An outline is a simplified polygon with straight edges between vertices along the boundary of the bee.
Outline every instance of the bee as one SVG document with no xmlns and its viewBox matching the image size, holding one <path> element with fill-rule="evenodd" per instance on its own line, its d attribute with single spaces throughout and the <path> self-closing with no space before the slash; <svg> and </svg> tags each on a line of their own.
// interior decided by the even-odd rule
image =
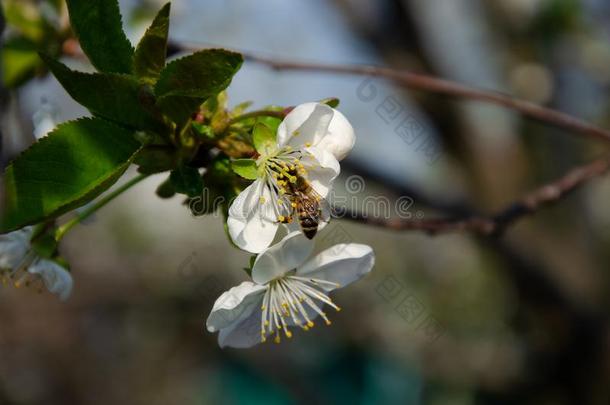
<svg viewBox="0 0 610 405">
<path fill-rule="evenodd" d="M 322 214 L 322 197 L 318 194 L 307 180 L 296 171 L 291 171 L 290 174 L 296 180 L 293 182 L 288 182 L 287 187 L 293 210 L 297 217 L 301 228 L 305 236 L 309 239 L 313 239 L 317 232 L 320 222 L 323 221 Z M 292 216 L 288 216 L 281 222 L 288 223 L 292 221 Z"/>
</svg>

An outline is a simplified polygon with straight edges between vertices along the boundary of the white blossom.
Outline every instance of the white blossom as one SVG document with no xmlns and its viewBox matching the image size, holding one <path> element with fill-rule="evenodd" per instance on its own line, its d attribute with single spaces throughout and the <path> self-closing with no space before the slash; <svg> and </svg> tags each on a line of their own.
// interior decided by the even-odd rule
<svg viewBox="0 0 610 405">
<path fill-rule="evenodd" d="M 71 275 L 64 267 L 52 260 L 38 256 L 32 249 L 30 241 L 33 230 L 31 226 L 10 233 L 0 235 L 0 279 L 3 284 L 12 283 L 15 287 L 30 286 L 40 290 L 44 287 L 64 300 L 68 298 L 72 290 L 73 282 Z"/>
<path fill-rule="evenodd" d="M 334 180 L 340 173 L 339 160 L 343 159 L 352 149 L 355 141 L 354 130 L 346 118 L 338 111 L 326 105 L 317 103 L 306 103 L 296 107 L 289 113 L 278 127 L 275 145 L 260 155 L 257 160 L 258 178 L 237 196 L 230 208 L 227 223 L 230 236 L 236 245 L 242 249 L 254 253 L 259 253 L 270 245 L 275 236 L 281 221 L 292 214 L 294 206 L 287 188 L 288 181 L 295 182 L 294 170 L 306 180 L 322 200 L 328 196 Z"/>
<path fill-rule="evenodd" d="M 292 232 L 277 244 L 266 249 L 257 256 L 252 268 L 252 281 L 246 281 L 224 293 L 217 299 L 207 320 L 207 329 L 211 332 L 219 331 L 219 346 L 226 347 L 246 348 L 265 341 L 271 335 L 278 344 L 283 333 L 287 338 L 293 337 L 291 328 L 296 327 L 308 330 L 314 326 L 315 320 L 319 315 L 328 326 L 331 322 L 324 309 L 324 305 L 340 310 L 328 295 L 333 290 L 348 285 L 368 274 L 374 265 L 375 257 L 371 247 L 353 243 L 336 245 L 309 259 L 313 248 L 313 242 L 304 237 L 301 232 Z"/>
</svg>

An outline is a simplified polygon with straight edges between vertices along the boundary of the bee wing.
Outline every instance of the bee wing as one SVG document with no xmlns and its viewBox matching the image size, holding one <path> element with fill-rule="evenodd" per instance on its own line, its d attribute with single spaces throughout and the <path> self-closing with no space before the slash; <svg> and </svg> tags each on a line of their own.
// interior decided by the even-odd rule
<svg viewBox="0 0 610 405">
<path fill-rule="evenodd" d="M 310 212 L 314 213 L 315 212 L 321 223 L 328 223 L 332 215 L 332 208 L 330 204 L 327 200 L 322 197 L 312 188 L 310 191 L 308 196 L 309 202 L 312 206 Z"/>
<path fill-rule="evenodd" d="M 310 216 L 318 216 L 319 204 L 318 196 L 311 193 L 307 194 L 301 193 L 299 201 L 302 211 L 306 212 Z"/>
<path fill-rule="evenodd" d="M 319 203 L 320 215 L 320 221 L 325 223 L 329 222 L 333 214 L 332 207 L 330 203 L 325 199 L 320 199 Z"/>
</svg>

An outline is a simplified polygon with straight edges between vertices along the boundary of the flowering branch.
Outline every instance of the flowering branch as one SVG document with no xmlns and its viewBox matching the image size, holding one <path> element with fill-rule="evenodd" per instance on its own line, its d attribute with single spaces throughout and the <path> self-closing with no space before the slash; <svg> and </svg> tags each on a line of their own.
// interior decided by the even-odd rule
<svg viewBox="0 0 610 405">
<path fill-rule="evenodd" d="M 553 204 L 588 181 L 605 174 L 610 170 L 610 157 L 605 157 L 575 168 L 556 181 L 546 184 L 530 193 L 522 199 L 511 204 L 503 210 L 493 216 L 473 216 L 464 218 L 419 220 L 389 219 L 369 216 L 365 213 L 359 213 L 343 208 L 333 207 L 334 212 L 337 217 L 358 221 L 370 225 L 401 231 L 424 231 L 432 235 L 451 232 L 471 232 L 485 236 L 500 236 L 511 225 L 520 219 L 536 212 L 544 206 Z"/>
</svg>

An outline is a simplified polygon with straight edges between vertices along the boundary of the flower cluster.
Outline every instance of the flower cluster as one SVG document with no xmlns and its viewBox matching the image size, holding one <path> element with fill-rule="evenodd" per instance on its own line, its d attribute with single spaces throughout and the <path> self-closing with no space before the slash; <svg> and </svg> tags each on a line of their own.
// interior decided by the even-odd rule
<svg viewBox="0 0 610 405">
<path fill-rule="evenodd" d="M 252 279 L 220 296 L 207 321 L 209 331 L 218 331 L 221 346 L 248 347 L 271 338 L 279 343 L 281 334 L 291 338 L 293 326 L 309 330 L 318 316 L 330 325 L 324 306 L 340 310 L 329 295 L 332 290 L 347 285 L 368 273 L 375 263 L 372 248 L 358 244 L 339 244 L 313 256 L 314 240 L 331 217 L 326 201 L 340 170 L 340 161 L 349 154 L 355 143 L 354 130 L 346 118 L 335 108 L 340 100 L 334 98 L 287 108 L 272 106 L 248 112 L 250 101 L 229 108 L 226 90 L 245 60 L 242 54 L 224 49 L 204 49 L 167 61 L 170 3 L 162 7 L 136 46 L 132 46 L 122 28 L 120 11 L 115 1 L 110 7 L 104 2 L 68 1 L 70 29 L 59 28 L 42 18 L 44 37 L 60 38 L 64 46 L 55 46 L 53 41 L 41 45 L 36 70 L 27 65 L 27 71 L 50 71 L 70 96 L 92 115 L 56 125 L 58 110 L 45 100 L 32 118 L 36 141 L 4 168 L 0 217 L 0 282 L 46 289 L 65 300 L 71 293 L 73 282 L 69 267 L 58 253 L 61 239 L 78 224 L 82 224 L 113 199 L 151 175 L 164 173 L 168 175 L 155 192 L 161 199 L 181 195 L 193 214 L 204 215 L 222 210 L 226 234 L 237 247 L 254 255 L 247 270 Z M 87 73 L 73 70 L 58 59 L 71 54 L 76 41 L 94 69 Z M 139 173 L 123 183 L 115 184 L 134 165 Z M 253 321 L 260 324 L 254 338 L 243 329 Z M 21 72 L 9 85 L 16 86 L 31 73 Z M 65 214 L 73 216 L 62 223 Z M 75 35 L 67 39 L 66 31 Z"/>
<path fill-rule="evenodd" d="M 371 271 L 375 261 L 374 253 L 369 246 L 354 243 L 338 244 L 313 256 L 314 238 L 330 218 L 325 201 L 340 171 L 340 162 L 353 148 L 355 140 L 354 129 L 340 112 L 323 103 L 306 103 L 279 114 L 273 128 L 257 120 L 238 127 L 246 137 L 247 158 L 235 157 L 230 162 L 228 150 L 222 150 L 222 140 L 236 141 L 230 136 L 232 117 L 223 108 L 217 109 L 210 121 L 205 115 L 199 122 L 201 130 L 209 123 L 212 133 L 220 133 L 217 146 L 228 165 L 219 164 L 205 169 L 203 181 L 199 172 L 186 169 L 170 176 L 172 187 L 185 185 L 191 179 L 195 185 L 208 179 L 227 178 L 235 180 L 236 197 L 225 209 L 228 234 L 237 247 L 254 254 L 249 270 L 251 278 L 221 295 L 215 303 L 207 321 L 207 330 L 219 333 L 219 345 L 245 348 L 270 339 L 280 343 L 282 335 L 292 338 L 294 327 L 309 331 L 319 317 L 327 324 L 332 323 L 324 308 L 340 309 L 329 296 L 330 292 L 358 280 Z M 22 228 L 0 236 L 0 280 L 5 284 L 32 286 L 42 291 L 44 287 L 64 300 L 71 294 L 73 282 L 70 272 L 61 264 L 57 254 L 57 244 L 70 228 L 85 220 L 99 208 L 144 177 L 140 176 L 126 183 L 96 202 L 88 205 L 67 223 L 55 229 L 52 221 Z M 228 124 L 214 127 L 215 117 Z M 175 190 L 191 194 L 186 186 Z M 279 233 L 287 235 L 274 244 Z M 254 113 L 269 114 L 267 110 Z"/>
<path fill-rule="evenodd" d="M 275 135 L 264 129 L 253 132 L 257 155 L 251 175 L 240 168 L 235 171 L 254 181 L 239 194 L 230 207 L 227 222 L 229 233 L 234 243 L 242 249 L 257 254 L 251 269 L 252 281 L 246 281 L 221 295 L 216 301 L 207 321 L 207 329 L 211 332 L 219 331 L 219 345 L 240 348 L 250 347 L 271 337 L 279 344 L 282 333 L 288 338 L 292 337 L 291 328 L 296 327 L 307 330 L 314 326 L 314 320 L 320 316 L 326 324 L 332 323 L 324 310 L 325 305 L 340 310 L 329 296 L 329 292 L 358 280 L 372 270 L 375 260 L 373 251 L 369 246 L 353 243 L 336 245 L 310 258 L 314 247 L 313 237 L 326 221 L 324 198 L 328 196 L 333 182 L 340 173 L 340 161 L 352 150 L 355 141 L 354 130 L 346 118 L 338 111 L 324 104 L 306 103 L 296 107 L 283 119 Z M 276 244 L 271 245 L 282 223 L 287 226 L 289 234 Z M 255 334 L 250 326 L 254 323 L 261 325 Z M 294 222 L 300 222 L 300 230 Z"/>
</svg>

